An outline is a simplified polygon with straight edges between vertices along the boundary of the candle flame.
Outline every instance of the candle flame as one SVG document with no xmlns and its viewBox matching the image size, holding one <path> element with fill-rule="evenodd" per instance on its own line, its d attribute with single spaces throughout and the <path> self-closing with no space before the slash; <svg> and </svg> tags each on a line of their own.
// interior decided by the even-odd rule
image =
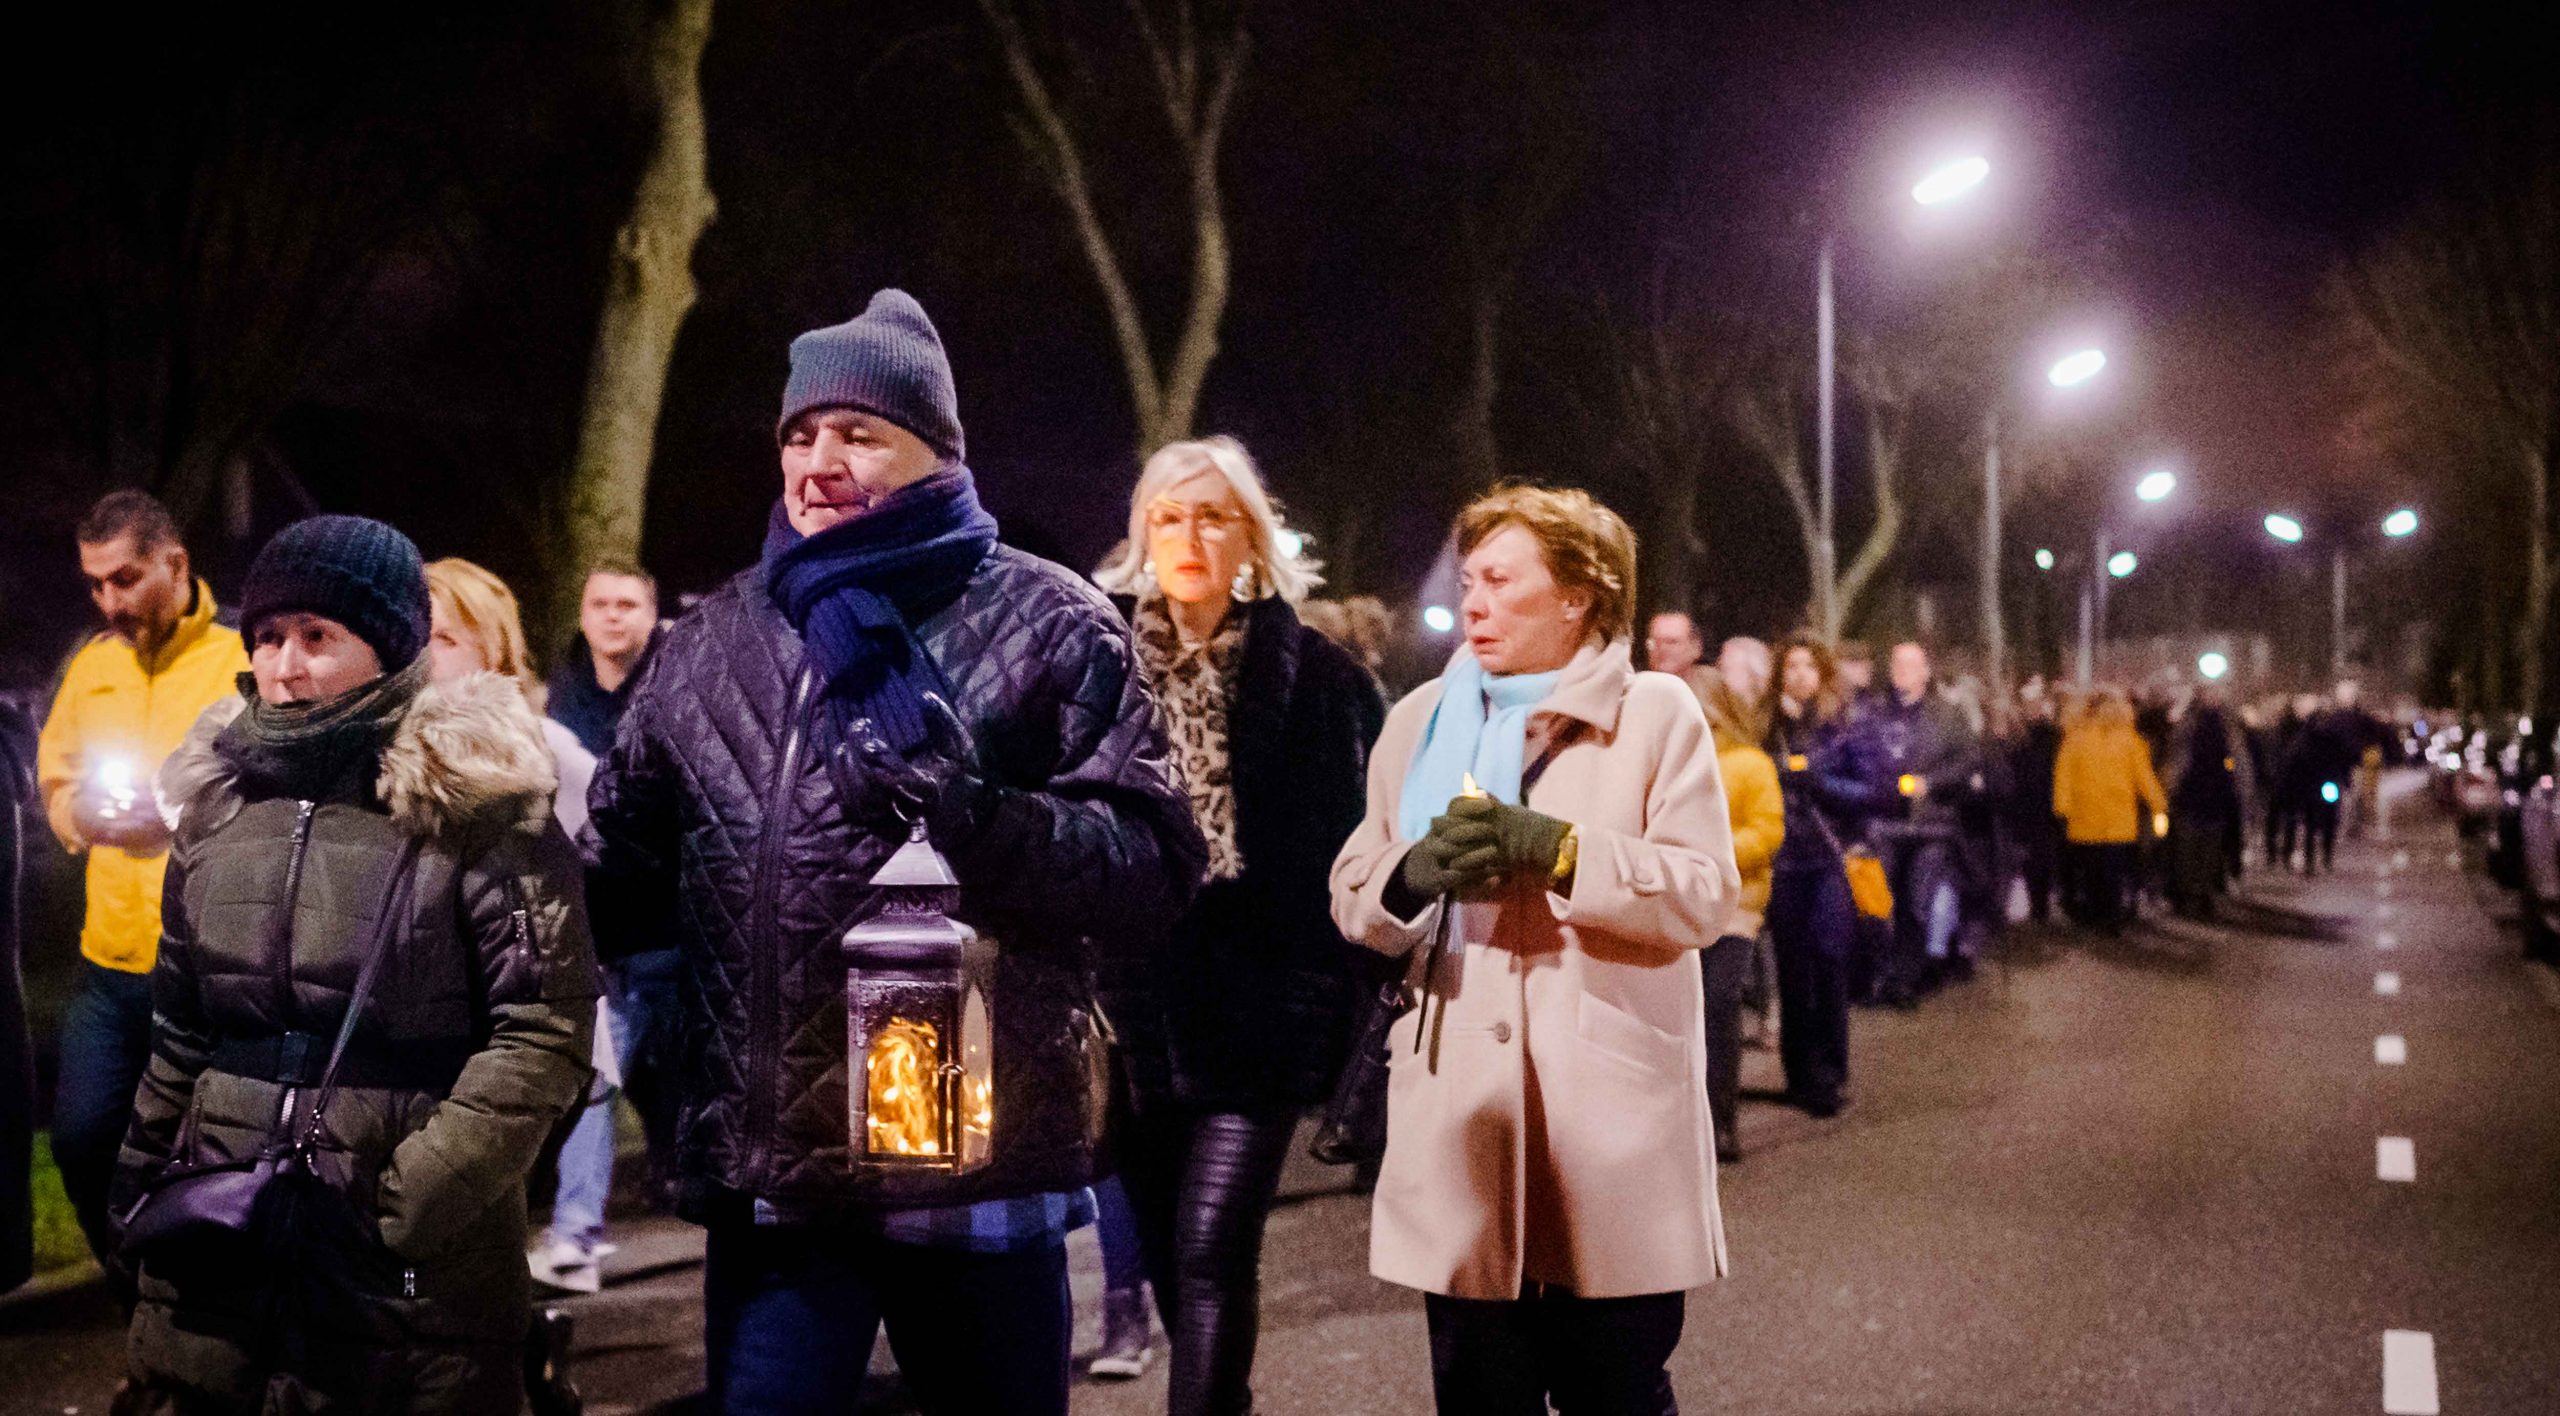
<svg viewBox="0 0 2560 1416">
<path fill-rule="evenodd" d="M 866 1064 L 870 1104 L 866 1107 L 867 1147 L 871 1152 L 907 1156 L 932 1156 L 942 1154 L 942 1127 L 937 1087 L 932 1084 L 940 1069 L 940 1037 L 932 1023 L 895 1017 L 882 1026 L 872 1040 Z"/>
<path fill-rule="evenodd" d="M 1461 796 L 1469 798 L 1483 798 L 1489 795 L 1479 785 L 1471 772 L 1463 772 L 1462 777 L 1462 785 Z"/>
</svg>

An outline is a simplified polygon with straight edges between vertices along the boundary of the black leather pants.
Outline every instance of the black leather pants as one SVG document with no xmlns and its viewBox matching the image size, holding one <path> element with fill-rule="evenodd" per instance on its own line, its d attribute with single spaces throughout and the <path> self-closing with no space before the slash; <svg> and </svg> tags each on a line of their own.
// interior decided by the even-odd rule
<svg viewBox="0 0 2560 1416">
<path fill-rule="evenodd" d="M 1205 1111 L 1159 1102 L 1128 1121 L 1121 1133 L 1122 1180 L 1136 1218 L 1147 1273 L 1172 1347 L 1169 1416 L 1238 1416 L 1252 1410 L 1250 1379 L 1258 1334 L 1260 1254 L 1265 1221 L 1298 1120 L 1296 1107 L 1244 1113 Z"/>
</svg>

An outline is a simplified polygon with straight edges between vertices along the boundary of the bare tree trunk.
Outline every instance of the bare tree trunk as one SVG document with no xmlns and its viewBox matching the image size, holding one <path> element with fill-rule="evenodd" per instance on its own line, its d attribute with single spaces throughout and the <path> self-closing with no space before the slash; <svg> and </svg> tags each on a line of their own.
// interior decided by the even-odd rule
<svg viewBox="0 0 2560 1416">
<path fill-rule="evenodd" d="M 1884 406 L 1881 400 L 1869 399 L 1867 424 L 1871 477 L 1874 497 L 1873 518 L 1857 552 L 1839 578 L 1833 600 L 1839 623 L 1832 631 L 1835 641 L 1839 629 L 1860 622 L 1868 589 L 1898 546 L 1903 517 L 1899 477 L 1908 442 L 1908 410 Z"/>
<path fill-rule="evenodd" d="M 2530 449 L 2525 454 L 2528 525 L 2527 532 L 2525 601 L 2516 631 L 2521 705 L 2527 714 L 2544 714 L 2545 660 L 2555 576 L 2551 545 L 2551 491 L 2550 458 L 2541 448 Z"/>
<path fill-rule="evenodd" d="M 1007 0 L 979 0 L 1022 108 L 1015 132 L 1045 182 L 1064 206 L 1079 247 L 1102 293 L 1131 394 L 1140 454 L 1192 435 L 1206 378 L 1218 352 L 1218 333 L 1230 291 L 1231 257 L 1218 172 L 1224 126 L 1248 47 L 1240 22 L 1229 24 L 1213 40 L 1203 41 L 1192 0 L 1179 0 L 1169 35 L 1141 0 L 1128 0 L 1169 126 L 1184 157 L 1193 242 L 1183 321 L 1168 362 L 1159 366 L 1139 295 L 1100 215 L 1087 170 L 1083 143 L 1069 123 L 1036 57 L 1019 9 Z"/>
<path fill-rule="evenodd" d="M 630 212 L 617 233 L 587 383 L 578 441 L 564 504 L 543 632 L 555 636 L 574 623 L 585 568 L 603 560 L 637 560 L 646 509 L 648 481 L 667 373 L 681 328 L 697 297 L 690 261 L 698 239 L 717 214 L 709 186 L 699 62 L 711 31 L 713 0 L 664 0 L 648 31 L 649 71 L 657 118 L 657 141 L 636 188 Z"/>
</svg>

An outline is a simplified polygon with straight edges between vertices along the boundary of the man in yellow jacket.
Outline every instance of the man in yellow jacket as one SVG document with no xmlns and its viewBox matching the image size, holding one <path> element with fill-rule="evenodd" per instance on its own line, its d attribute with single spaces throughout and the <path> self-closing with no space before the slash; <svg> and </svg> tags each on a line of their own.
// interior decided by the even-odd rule
<svg viewBox="0 0 2560 1416">
<path fill-rule="evenodd" d="M 2122 690 L 2111 686 L 2102 690 L 2094 705 L 2066 720 L 2055 767 L 2052 809 L 2065 823 L 2067 848 L 2076 870 L 2084 921 L 2111 932 L 2120 930 L 2132 912 L 2138 845 L 2150 823 L 2153 835 L 2163 834 L 2168 801 L 2156 773 L 2148 744 L 2138 733 L 2131 704 Z M 2141 813 L 2147 808 L 2153 819 L 2147 824 Z"/>
<path fill-rule="evenodd" d="M 67 851 L 88 854 L 81 979 L 63 1013 L 52 1139 L 64 1185 L 92 1249 L 104 1260 L 110 1240 L 104 1198 L 151 1043 L 150 972 L 156 960 L 168 833 L 152 786 L 155 773 L 205 708 L 236 690 L 236 677 L 249 668 L 239 633 L 216 622 L 212 591 L 196 578 L 168 511 L 146 493 L 124 489 L 100 499 L 76 530 L 82 574 L 107 627 L 70 660 L 40 736 L 37 765 L 47 819 Z"/>
</svg>

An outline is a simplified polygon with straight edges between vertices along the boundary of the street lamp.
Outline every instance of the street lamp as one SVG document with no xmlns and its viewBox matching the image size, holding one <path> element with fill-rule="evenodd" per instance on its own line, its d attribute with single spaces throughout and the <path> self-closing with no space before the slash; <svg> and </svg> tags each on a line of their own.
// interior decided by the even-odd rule
<svg viewBox="0 0 2560 1416">
<path fill-rule="evenodd" d="M 2069 354 L 2052 365 L 2047 374 L 2048 381 L 2056 388 L 2075 388 L 2093 379 L 2106 367 L 2107 357 L 2101 349 L 2089 348 Z"/>
<path fill-rule="evenodd" d="M 1836 637 L 1839 622 L 1836 595 L 1836 307 L 1835 290 L 1836 238 L 1826 231 L 1817 255 L 1817 458 L 1815 610 L 1818 627 L 1826 642 Z M 1948 205 L 1970 196 L 1987 182 L 1991 168 L 1986 157 L 1971 155 L 1932 169 L 1910 190 L 1914 202 L 1931 207 Z"/>
<path fill-rule="evenodd" d="M 2347 654 L 2346 606 L 2347 596 L 2347 536 L 2324 533 L 2324 539 L 2331 541 L 2331 675 L 2344 676 Z M 2266 515 L 2262 525 L 2272 538 L 2287 545 L 2300 544 L 2307 539 L 2308 530 L 2300 519 L 2280 512 Z M 2401 507 L 2385 515 L 2379 526 L 2384 537 L 2399 541 L 2413 535 L 2420 529 L 2420 514 L 2413 508 Z"/>
<path fill-rule="evenodd" d="M 1985 157 L 1973 155 L 1945 164 L 1929 172 L 1911 190 L 1912 199 L 1924 207 L 1943 206 L 1962 199 L 1985 182 L 1990 172 L 1990 165 Z"/>
<path fill-rule="evenodd" d="M 2051 571 L 2056 563 L 2056 558 L 2053 552 L 2048 548 L 2038 548 L 2034 554 L 2034 563 L 2040 571 Z"/>
<path fill-rule="evenodd" d="M 2109 533 L 2102 517 L 2094 536 L 2092 556 L 2080 591 L 2079 620 L 2078 683 L 2084 692 L 2093 685 L 2096 647 L 2106 619 L 2109 581 L 2130 577 L 2140 564 L 2132 550 L 2111 550 Z M 2165 468 L 2156 468 L 2137 481 L 2133 495 L 2145 505 L 2156 505 L 2166 500 L 2178 486 L 2178 475 Z M 2103 357 L 2093 350 L 2085 352 L 2103 362 Z"/>
<path fill-rule="evenodd" d="M 1430 632 L 1440 635 L 1451 633 L 1457 627 L 1454 613 L 1447 607 L 1435 604 L 1425 608 L 1422 613 L 1423 623 Z"/>
<path fill-rule="evenodd" d="M 2109 575 L 2118 579 L 2129 577 L 2138 567 L 2138 559 L 2132 551 L 2118 551 L 2107 559 L 2106 568 Z"/>
<path fill-rule="evenodd" d="M 2136 495 L 2139 500 L 2148 503 L 2156 503 L 2165 499 L 2176 489 L 2178 479 L 2174 472 L 2163 469 L 2147 473 L 2137 485 Z"/>
<path fill-rule="evenodd" d="M 2221 681 L 2230 671 L 2230 661 L 2225 655 L 2217 651 L 2206 651 L 2197 659 L 2197 667 L 2201 676 L 2208 681 Z"/>
</svg>

